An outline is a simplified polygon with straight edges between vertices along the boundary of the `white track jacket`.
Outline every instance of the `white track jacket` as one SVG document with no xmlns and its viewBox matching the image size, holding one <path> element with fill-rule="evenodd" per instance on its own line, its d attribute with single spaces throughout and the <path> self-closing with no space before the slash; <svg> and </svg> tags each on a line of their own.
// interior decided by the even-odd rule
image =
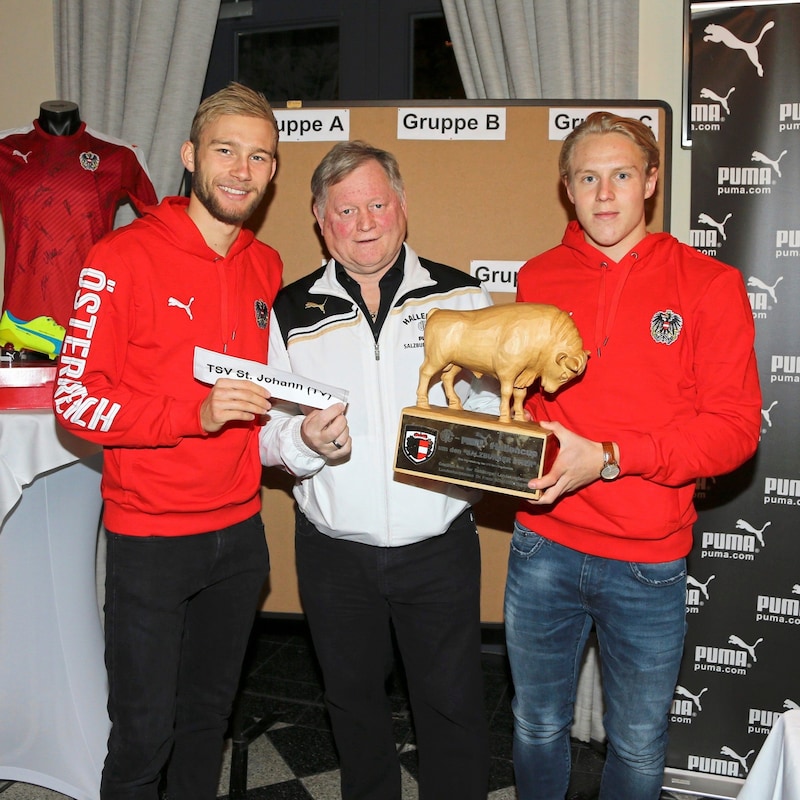
<svg viewBox="0 0 800 800">
<path fill-rule="evenodd" d="M 376 342 L 369 320 L 336 278 L 334 261 L 279 292 L 270 326 L 269 366 L 350 391 L 347 413 L 353 452 L 347 461 L 331 464 L 304 444 L 300 435 L 301 413 L 299 407 L 275 401 L 268 421 L 259 434 L 262 464 L 282 467 L 295 476 L 294 497 L 302 511 L 322 534 L 377 546 L 403 546 L 444 533 L 452 521 L 480 494 L 468 488 L 425 479 L 396 476 L 393 471 L 401 409 L 415 404 L 420 365 L 423 359 L 423 334 L 427 313 L 431 308 L 476 309 L 492 304 L 489 296 L 477 280 L 462 271 L 420 258 L 406 245 L 403 279 Z M 499 404 L 494 380 L 467 382 L 465 371 L 457 384 L 462 400 L 469 395 L 468 409 L 496 413 Z M 431 385 L 430 403 L 447 406 L 440 382 Z"/>
</svg>

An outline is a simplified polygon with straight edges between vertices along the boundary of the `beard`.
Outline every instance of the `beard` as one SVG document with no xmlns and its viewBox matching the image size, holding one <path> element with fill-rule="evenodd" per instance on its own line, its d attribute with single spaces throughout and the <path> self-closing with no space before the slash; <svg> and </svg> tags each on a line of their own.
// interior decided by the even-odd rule
<svg viewBox="0 0 800 800">
<path fill-rule="evenodd" d="M 213 185 L 206 181 L 201 170 L 199 164 L 192 175 L 192 192 L 211 215 L 219 221 L 227 224 L 238 225 L 242 224 L 250 217 L 262 200 L 266 191 L 266 187 L 261 193 L 253 197 L 250 203 L 243 207 L 226 208 L 215 194 Z"/>
</svg>

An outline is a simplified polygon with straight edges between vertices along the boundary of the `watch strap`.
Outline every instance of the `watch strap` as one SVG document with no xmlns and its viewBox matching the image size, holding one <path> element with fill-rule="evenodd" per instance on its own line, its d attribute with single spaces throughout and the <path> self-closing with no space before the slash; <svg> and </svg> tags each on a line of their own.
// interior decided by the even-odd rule
<svg viewBox="0 0 800 800">
<path fill-rule="evenodd" d="M 603 456 L 603 465 L 600 472 L 600 476 L 605 480 L 613 480 L 619 476 L 620 470 L 614 451 L 614 447 L 612 442 L 602 442 Z"/>
</svg>

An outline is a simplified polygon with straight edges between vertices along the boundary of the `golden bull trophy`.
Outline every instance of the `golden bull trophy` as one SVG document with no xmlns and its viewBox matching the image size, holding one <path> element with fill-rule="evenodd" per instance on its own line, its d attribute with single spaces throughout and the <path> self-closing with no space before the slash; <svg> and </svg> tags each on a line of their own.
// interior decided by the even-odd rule
<svg viewBox="0 0 800 800">
<path fill-rule="evenodd" d="M 428 313 L 424 335 L 424 354 L 415 406 L 402 409 L 394 471 L 400 473 L 535 499 L 540 493 L 527 487 L 528 482 L 547 473 L 558 446 L 551 432 L 532 422 L 525 422 L 523 406 L 529 388 L 539 378 L 542 390 L 552 394 L 585 371 L 588 355 L 571 315 L 552 305 L 529 303 L 514 303 L 466 311 L 434 309 Z M 500 383 L 500 415 L 465 411 L 453 385 L 462 368 L 470 371 L 479 378 L 486 374 L 494 375 Z M 439 372 L 448 407 L 431 406 L 428 397 L 430 383 Z"/>
</svg>

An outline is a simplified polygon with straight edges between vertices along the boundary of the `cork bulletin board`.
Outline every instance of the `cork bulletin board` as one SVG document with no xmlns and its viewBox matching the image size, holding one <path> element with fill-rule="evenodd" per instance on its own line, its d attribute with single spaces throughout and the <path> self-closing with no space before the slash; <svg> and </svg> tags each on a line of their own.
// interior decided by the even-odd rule
<svg viewBox="0 0 800 800">
<path fill-rule="evenodd" d="M 514 302 L 515 268 L 531 257 L 559 243 L 572 209 L 559 182 L 557 164 L 562 138 L 591 111 L 603 109 L 641 118 L 655 130 L 662 157 L 657 191 L 648 209 L 648 230 L 669 231 L 672 111 L 664 101 L 517 101 L 505 100 L 331 105 L 276 110 L 281 131 L 276 175 L 265 201 L 250 223 L 260 238 L 279 250 L 285 265 L 284 281 L 288 284 L 316 268 L 328 257 L 311 211 L 310 178 L 316 166 L 338 139 L 361 139 L 395 154 L 406 186 L 409 243 L 420 255 L 490 279 L 487 283 L 495 303 Z M 263 481 L 263 513 L 272 563 L 270 583 L 261 609 L 269 614 L 302 614 L 294 566 L 292 479 L 274 469 L 267 469 Z M 501 623 L 508 544 L 518 499 L 488 492 L 476 507 L 483 559 L 481 616 L 484 623 Z M 485 138 L 470 138 L 469 121 L 474 118 L 488 131 Z M 409 406 L 414 402 L 415 385 L 409 387 Z"/>
</svg>

